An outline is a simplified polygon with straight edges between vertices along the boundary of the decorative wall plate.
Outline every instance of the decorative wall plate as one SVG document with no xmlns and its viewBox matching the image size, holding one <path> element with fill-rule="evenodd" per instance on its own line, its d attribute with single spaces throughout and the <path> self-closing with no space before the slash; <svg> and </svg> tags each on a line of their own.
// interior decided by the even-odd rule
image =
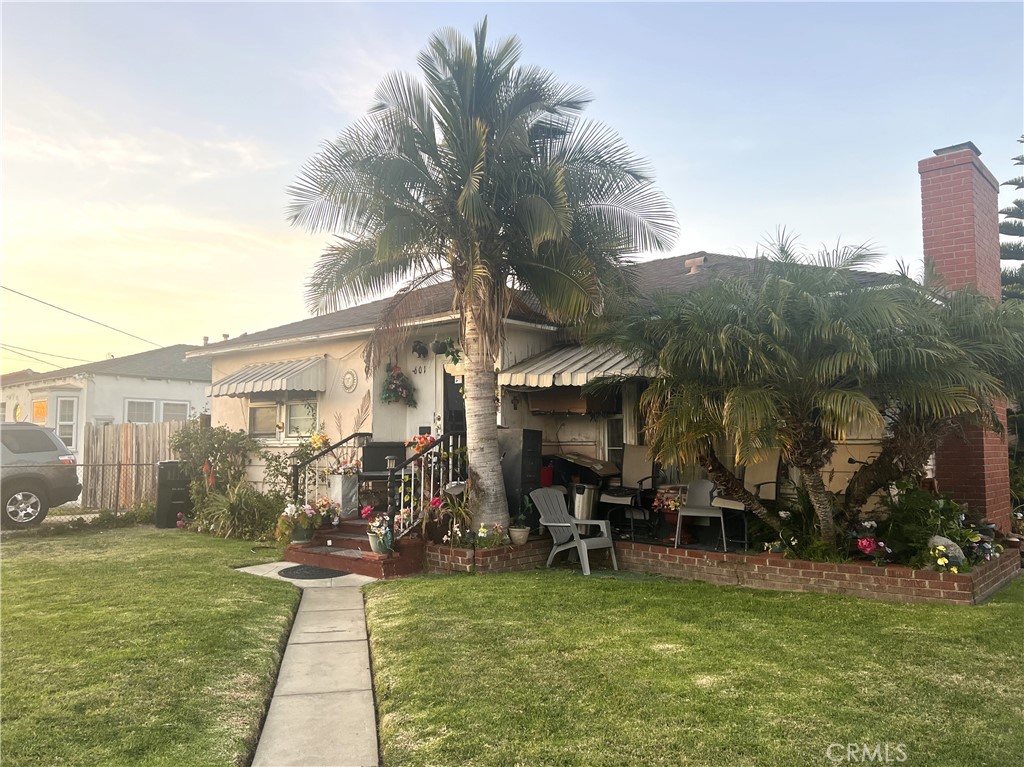
<svg viewBox="0 0 1024 767">
<path fill-rule="evenodd" d="M 358 377 L 357 372 L 353 369 L 349 369 L 343 374 L 342 385 L 345 392 L 350 393 L 354 392 L 358 384 Z"/>
</svg>

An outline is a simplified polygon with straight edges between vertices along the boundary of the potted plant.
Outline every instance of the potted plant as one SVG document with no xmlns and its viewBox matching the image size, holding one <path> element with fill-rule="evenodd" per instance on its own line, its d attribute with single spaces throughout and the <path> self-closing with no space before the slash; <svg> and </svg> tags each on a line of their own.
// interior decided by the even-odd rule
<svg viewBox="0 0 1024 767">
<path fill-rule="evenodd" d="M 388 364 L 389 371 L 383 385 L 380 396 L 381 402 L 387 404 L 401 402 L 412 408 L 416 408 L 415 389 L 412 383 L 402 371 L 401 366 Z"/>
<path fill-rule="evenodd" d="M 325 520 L 332 520 L 340 509 L 330 498 L 319 498 L 312 504 L 307 503 L 300 506 L 293 503 L 288 504 L 278 518 L 275 534 L 275 538 L 280 541 L 289 540 L 293 543 L 306 543 L 311 540 L 312 534 Z"/>
<path fill-rule="evenodd" d="M 508 536 L 514 545 L 522 545 L 526 543 L 530 534 L 530 528 L 528 525 L 525 510 L 530 502 L 529 498 L 524 497 L 520 508 L 517 513 L 513 516 L 512 521 L 508 529 Z"/>
<path fill-rule="evenodd" d="M 369 542 L 374 553 L 382 554 L 392 551 L 393 542 L 392 533 L 388 524 L 388 516 L 386 512 L 376 513 L 373 506 L 367 505 L 361 511 L 362 518 L 369 521 L 367 532 Z"/>
</svg>

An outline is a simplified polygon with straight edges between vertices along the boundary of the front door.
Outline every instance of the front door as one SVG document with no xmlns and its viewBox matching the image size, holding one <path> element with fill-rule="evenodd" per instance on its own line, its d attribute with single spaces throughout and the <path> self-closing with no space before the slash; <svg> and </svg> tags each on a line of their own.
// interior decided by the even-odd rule
<svg viewBox="0 0 1024 767">
<path fill-rule="evenodd" d="M 442 428 L 444 433 L 466 433 L 466 420 L 465 403 L 462 391 L 462 376 L 455 377 L 443 371 L 442 400 Z"/>
</svg>

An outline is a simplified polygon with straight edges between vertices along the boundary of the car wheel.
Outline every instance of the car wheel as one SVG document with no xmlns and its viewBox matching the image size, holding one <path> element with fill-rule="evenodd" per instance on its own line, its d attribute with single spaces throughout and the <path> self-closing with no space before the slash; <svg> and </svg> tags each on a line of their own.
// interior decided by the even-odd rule
<svg viewBox="0 0 1024 767">
<path fill-rule="evenodd" d="M 4 525 L 27 526 L 40 524 L 46 516 L 49 509 L 45 495 L 42 491 L 28 487 L 22 487 L 4 495 Z"/>
</svg>

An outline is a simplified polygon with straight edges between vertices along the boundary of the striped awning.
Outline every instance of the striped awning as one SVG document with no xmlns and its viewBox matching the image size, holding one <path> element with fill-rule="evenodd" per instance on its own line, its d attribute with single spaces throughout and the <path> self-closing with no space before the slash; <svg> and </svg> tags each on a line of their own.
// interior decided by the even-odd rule
<svg viewBox="0 0 1024 767">
<path fill-rule="evenodd" d="M 230 396 L 241 397 L 260 392 L 295 391 L 305 392 L 322 391 L 326 390 L 325 360 L 323 356 L 290 361 L 263 363 L 249 365 L 215 382 L 207 388 L 207 396 Z"/>
<path fill-rule="evenodd" d="M 545 387 L 560 386 L 582 386 L 595 379 L 606 377 L 616 377 L 653 376 L 656 371 L 644 370 L 628 355 L 621 352 L 593 347 L 568 346 L 555 348 L 518 363 L 498 374 L 498 384 L 505 386 Z"/>
</svg>

